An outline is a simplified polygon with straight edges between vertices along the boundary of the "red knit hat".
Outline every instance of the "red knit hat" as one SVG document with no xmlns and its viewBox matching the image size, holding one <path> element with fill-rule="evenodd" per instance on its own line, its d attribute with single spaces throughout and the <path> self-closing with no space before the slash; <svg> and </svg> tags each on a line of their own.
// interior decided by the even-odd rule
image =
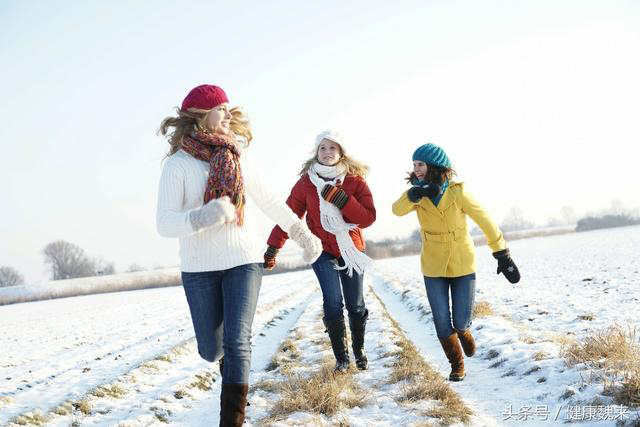
<svg viewBox="0 0 640 427">
<path fill-rule="evenodd" d="M 217 86 L 205 84 L 193 88 L 184 99 L 182 103 L 181 110 L 186 111 L 190 108 L 195 108 L 205 110 L 209 110 L 223 103 L 229 102 L 227 96 L 223 89 Z"/>
</svg>

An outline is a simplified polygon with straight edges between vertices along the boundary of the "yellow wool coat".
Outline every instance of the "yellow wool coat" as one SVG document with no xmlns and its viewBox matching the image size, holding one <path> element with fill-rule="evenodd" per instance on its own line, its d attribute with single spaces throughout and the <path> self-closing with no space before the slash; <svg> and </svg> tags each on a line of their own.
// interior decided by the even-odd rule
<svg viewBox="0 0 640 427">
<path fill-rule="evenodd" d="M 450 182 L 437 207 L 432 202 L 428 197 L 422 197 L 418 203 L 411 202 L 408 197 L 407 191 L 392 205 L 392 212 L 399 217 L 416 210 L 421 230 L 422 247 L 421 258 L 422 274 L 427 277 L 458 277 L 476 272 L 475 247 L 467 228 L 467 215 L 478 225 L 485 235 L 489 246 L 493 252 L 505 249 L 506 243 L 500 230 L 483 209 L 465 190 L 462 182 Z"/>
</svg>

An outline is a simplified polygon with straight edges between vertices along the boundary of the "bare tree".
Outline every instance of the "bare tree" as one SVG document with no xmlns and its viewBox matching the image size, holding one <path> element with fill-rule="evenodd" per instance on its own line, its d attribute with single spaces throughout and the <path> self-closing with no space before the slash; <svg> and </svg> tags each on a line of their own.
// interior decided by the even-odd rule
<svg viewBox="0 0 640 427">
<path fill-rule="evenodd" d="M 523 210 L 517 207 L 512 207 L 503 221 L 500 225 L 501 231 L 513 231 L 533 228 L 535 224 L 532 222 L 524 218 Z"/>
<path fill-rule="evenodd" d="M 577 221 L 577 216 L 573 207 L 569 206 L 563 206 L 561 210 L 562 216 L 564 223 L 564 224 L 568 225 L 575 224 Z"/>
<path fill-rule="evenodd" d="M 143 271 L 146 269 L 140 265 L 136 263 L 133 263 L 129 265 L 126 271 L 127 272 L 136 272 Z"/>
<path fill-rule="evenodd" d="M 547 220 L 547 226 L 550 227 L 554 227 L 558 226 L 563 225 L 563 221 L 555 217 L 549 217 Z"/>
<path fill-rule="evenodd" d="M 110 275 L 115 274 L 115 267 L 113 262 L 108 262 L 101 258 L 96 258 L 93 263 L 94 263 L 95 274 L 100 276 L 105 275 Z"/>
<path fill-rule="evenodd" d="M 5 287 L 16 286 L 24 284 L 24 279 L 22 275 L 15 269 L 11 267 L 7 266 L 2 266 L 0 269 L 0 287 Z"/>
<path fill-rule="evenodd" d="M 626 208 L 625 210 L 624 203 L 619 199 L 613 199 L 611 202 L 610 208 L 606 211 L 607 214 L 616 215 L 622 215 L 626 213 Z"/>
<path fill-rule="evenodd" d="M 59 240 L 49 243 L 43 250 L 43 254 L 45 258 L 45 263 L 51 264 L 52 276 L 52 280 L 57 280 L 73 278 L 93 276 L 95 273 L 95 263 L 89 258 L 81 248 L 73 244 L 63 240 Z"/>
</svg>

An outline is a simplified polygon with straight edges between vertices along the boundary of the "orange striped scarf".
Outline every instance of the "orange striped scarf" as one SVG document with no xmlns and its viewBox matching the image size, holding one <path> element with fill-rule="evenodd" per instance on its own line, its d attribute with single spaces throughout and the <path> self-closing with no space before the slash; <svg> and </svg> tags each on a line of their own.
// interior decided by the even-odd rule
<svg viewBox="0 0 640 427">
<path fill-rule="evenodd" d="M 236 208 L 238 225 L 242 227 L 244 220 L 244 208 L 246 200 L 244 182 L 240 162 L 240 152 L 235 143 L 234 135 L 211 134 L 195 131 L 190 135 L 184 137 L 181 146 L 183 150 L 195 158 L 209 163 L 210 169 L 206 189 L 204 195 L 204 203 L 227 195 Z"/>
</svg>

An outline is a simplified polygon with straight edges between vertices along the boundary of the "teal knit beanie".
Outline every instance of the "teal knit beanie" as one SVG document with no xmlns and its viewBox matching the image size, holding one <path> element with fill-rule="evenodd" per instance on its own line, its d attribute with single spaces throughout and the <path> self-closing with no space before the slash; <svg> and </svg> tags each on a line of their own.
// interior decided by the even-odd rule
<svg viewBox="0 0 640 427">
<path fill-rule="evenodd" d="M 442 148 L 432 143 L 421 145 L 418 149 L 417 148 L 413 154 L 412 160 L 416 161 L 421 161 L 427 164 L 441 167 L 446 168 L 451 168 L 451 162 Z"/>
</svg>

